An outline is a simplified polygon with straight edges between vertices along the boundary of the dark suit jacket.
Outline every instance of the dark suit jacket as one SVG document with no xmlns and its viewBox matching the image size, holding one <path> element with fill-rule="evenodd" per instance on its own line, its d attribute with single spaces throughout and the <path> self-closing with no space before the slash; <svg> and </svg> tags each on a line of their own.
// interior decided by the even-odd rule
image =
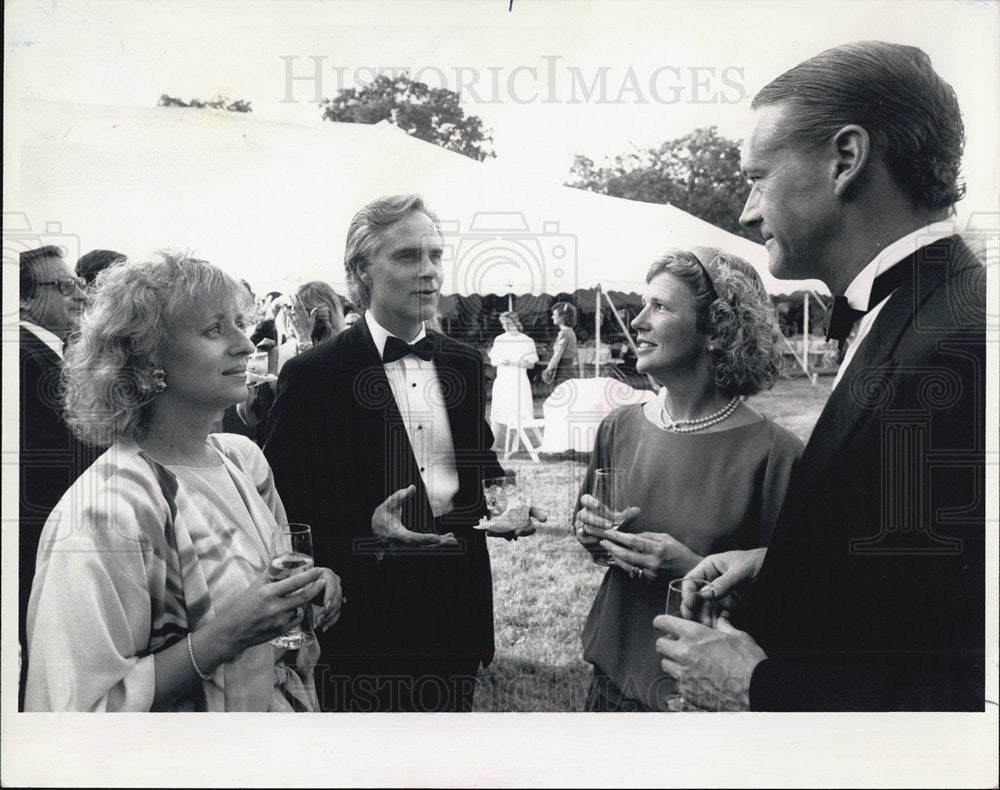
<svg viewBox="0 0 1000 790">
<path fill-rule="evenodd" d="M 19 636 L 22 646 L 26 646 L 26 613 L 34 572 L 37 549 L 41 530 L 52 509 L 74 481 L 101 452 L 75 440 L 61 416 L 60 385 L 61 359 L 32 333 L 22 327 L 19 334 L 20 386 L 19 573 Z"/>
<path fill-rule="evenodd" d="M 962 241 L 952 236 L 926 247 L 900 264 L 909 276 L 883 307 L 822 412 L 800 462 L 753 593 L 751 612 L 744 625 L 769 656 L 753 673 L 749 702 L 755 710 L 982 710 L 984 702 L 984 626 L 985 270 Z"/>
<path fill-rule="evenodd" d="M 339 573 L 348 601 L 339 622 L 320 638 L 323 649 L 319 670 L 347 676 L 406 670 L 410 659 L 463 658 L 488 664 L 494 652 L 491 571 L 484 533 L 472 529 L 484 512 L 480 480 L 503 473 L 491 448 L 493 437 L 486 422 L 482 359 L 476 350 L 436 333 L 429 333 L 435 344 L 434 361 L 445 396 L 459 477 L 459 489 L 453 513 L 434 520 L 412 450 L 382 364 L 365 320 L 361 320 L 337 337 L 288 361 L 281 371 L 264 449 L 290 520 L 309 523 L 313 527 L 315 561 Z M 415 550 L 376 557 L 371 528 L 372 512 L 392 493 L 413 483 L 417 492 L 402 518 L 407 528 L 427 532 L 453 532 L 461 544 L 459 550 Z"/>
</svg>

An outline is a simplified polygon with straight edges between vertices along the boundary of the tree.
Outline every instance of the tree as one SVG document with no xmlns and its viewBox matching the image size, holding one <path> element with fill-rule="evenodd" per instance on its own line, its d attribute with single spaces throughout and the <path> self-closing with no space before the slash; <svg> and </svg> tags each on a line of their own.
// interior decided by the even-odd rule
<svg viewBox="0 0 1000 790">
<path fill-rule="evenodd" d="M 430 88 L 424 83 L 412 81 L 406 74 L 391 78 L 386 75 L 378 75 L 374 81 L 360 90 L 352 88 L 340 90 L 335 98 L 322 100 L 323 120 L 372 124 L 386 119 L 410 135 L 480 161 L 495 156 L 492 149 L 493 138 L 478 116 L 467 116 L 459 105 L 460 95 L 445 88 Z"/>
<path fill-rule="evenodd" d="M 219 95 L 208 101 L 192 99 L 188 102 L 162 94 L 158 101 L 157 106 L 168 106 L 221 109 L 234 112 L 248 113 L 252 111 L 251 103 L 244 100 L 231 100 L 227 97 Z"/>
<path fill-rule="evenodd" d="M 712 126 L 663 143 L 659 148 L 616 156 L 612 161 L 599 167 L 587 156 L 576 155 L 567 185 L 613 196 L 654 203 L 670 204 L 727 231 L 760 242 L 759 233 L 740 227 L 738 219 L 750 190 L 740 173 L 739 143 L 720 136 Z"/>
</svg>

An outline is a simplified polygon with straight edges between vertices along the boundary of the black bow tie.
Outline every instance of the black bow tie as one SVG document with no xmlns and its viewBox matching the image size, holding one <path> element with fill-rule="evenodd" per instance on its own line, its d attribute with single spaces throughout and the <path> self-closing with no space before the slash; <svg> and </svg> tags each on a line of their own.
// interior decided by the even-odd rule
<svg viewBox="0 0 1000 790">
<path fill-rule="evenodd" d="M 430 337 L 426 336 L 415 344 L 411 345 L 394 336 L 389 336 L 384 347 L 382 358 L 383 364 L 389 364 L 411 354 L 415 355 L 425 361 L 431 361 L 434 344 Z"/>
<path fill-rule="evenodd" d="M 856 323 L 868 311 L 851 308 L 846 297 L 842 295 L 836 295 L 829 316 L 826 337 L 827 341 L 834 339 L 838 341 L 838 348 L 842 350 L 846 339 Z"/>
<path fill-rule="evenodd" d="M 900 285 L 910 270 L 912 265 L 909 261 L 903 261 L 875 278 L 869 299 L 868 306 L 865 310 L 854 309 L 849 304 L 846 296 L 840 295 L 835 296 L 829 315 L 826 340 L 834 339 L 838 341 L 838 349 L 842 350 L 846 339 L 857 321 L 875 306 L 880 303 Z"/>
</svg>

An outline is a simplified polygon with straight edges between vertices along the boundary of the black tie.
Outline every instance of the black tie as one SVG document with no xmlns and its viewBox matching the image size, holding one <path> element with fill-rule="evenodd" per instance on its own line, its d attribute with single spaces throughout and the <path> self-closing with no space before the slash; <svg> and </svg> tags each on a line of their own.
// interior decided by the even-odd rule
<svg viewBox="0 0 1000 790">
<path fill-rule="evenodd" d="M 388 336 L 382 356 L 383 365 L 394 362 L 408 355 L 413 354 L 425 361 L 431 360 L 434 343 L 430 337 L 426 336 L 415 344 L 411 345 L 396 337 Z"/>
<path fill-rule="evenodd" d="M 835 296 L 829 318 L 826 340 L 834 339 L 838 341 L 838 350 L 843 350 L 846 339 L 857 321 L 875 306 L 881 302 L 899 286 L 912 265 L 908 260 L 894 266 L 877 277 L 873 284 L 867 308 L 863 310 L 851 308 L 846 297 L 842 295 Z"/>
</svg>

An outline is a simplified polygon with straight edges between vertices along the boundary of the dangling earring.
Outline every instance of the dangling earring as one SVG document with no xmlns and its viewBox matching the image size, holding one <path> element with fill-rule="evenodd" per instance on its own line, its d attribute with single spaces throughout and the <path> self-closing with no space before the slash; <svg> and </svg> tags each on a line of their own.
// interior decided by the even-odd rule
<svg viewBox="0 0 1000 790">
<path fill-rule="evenodd" d="M 160 368 L 156 368 L 151 372 L 152 390 L 155 394 L 160 393 L 167 389 L 166 373 L 164 369 Z"/>
</svg>

